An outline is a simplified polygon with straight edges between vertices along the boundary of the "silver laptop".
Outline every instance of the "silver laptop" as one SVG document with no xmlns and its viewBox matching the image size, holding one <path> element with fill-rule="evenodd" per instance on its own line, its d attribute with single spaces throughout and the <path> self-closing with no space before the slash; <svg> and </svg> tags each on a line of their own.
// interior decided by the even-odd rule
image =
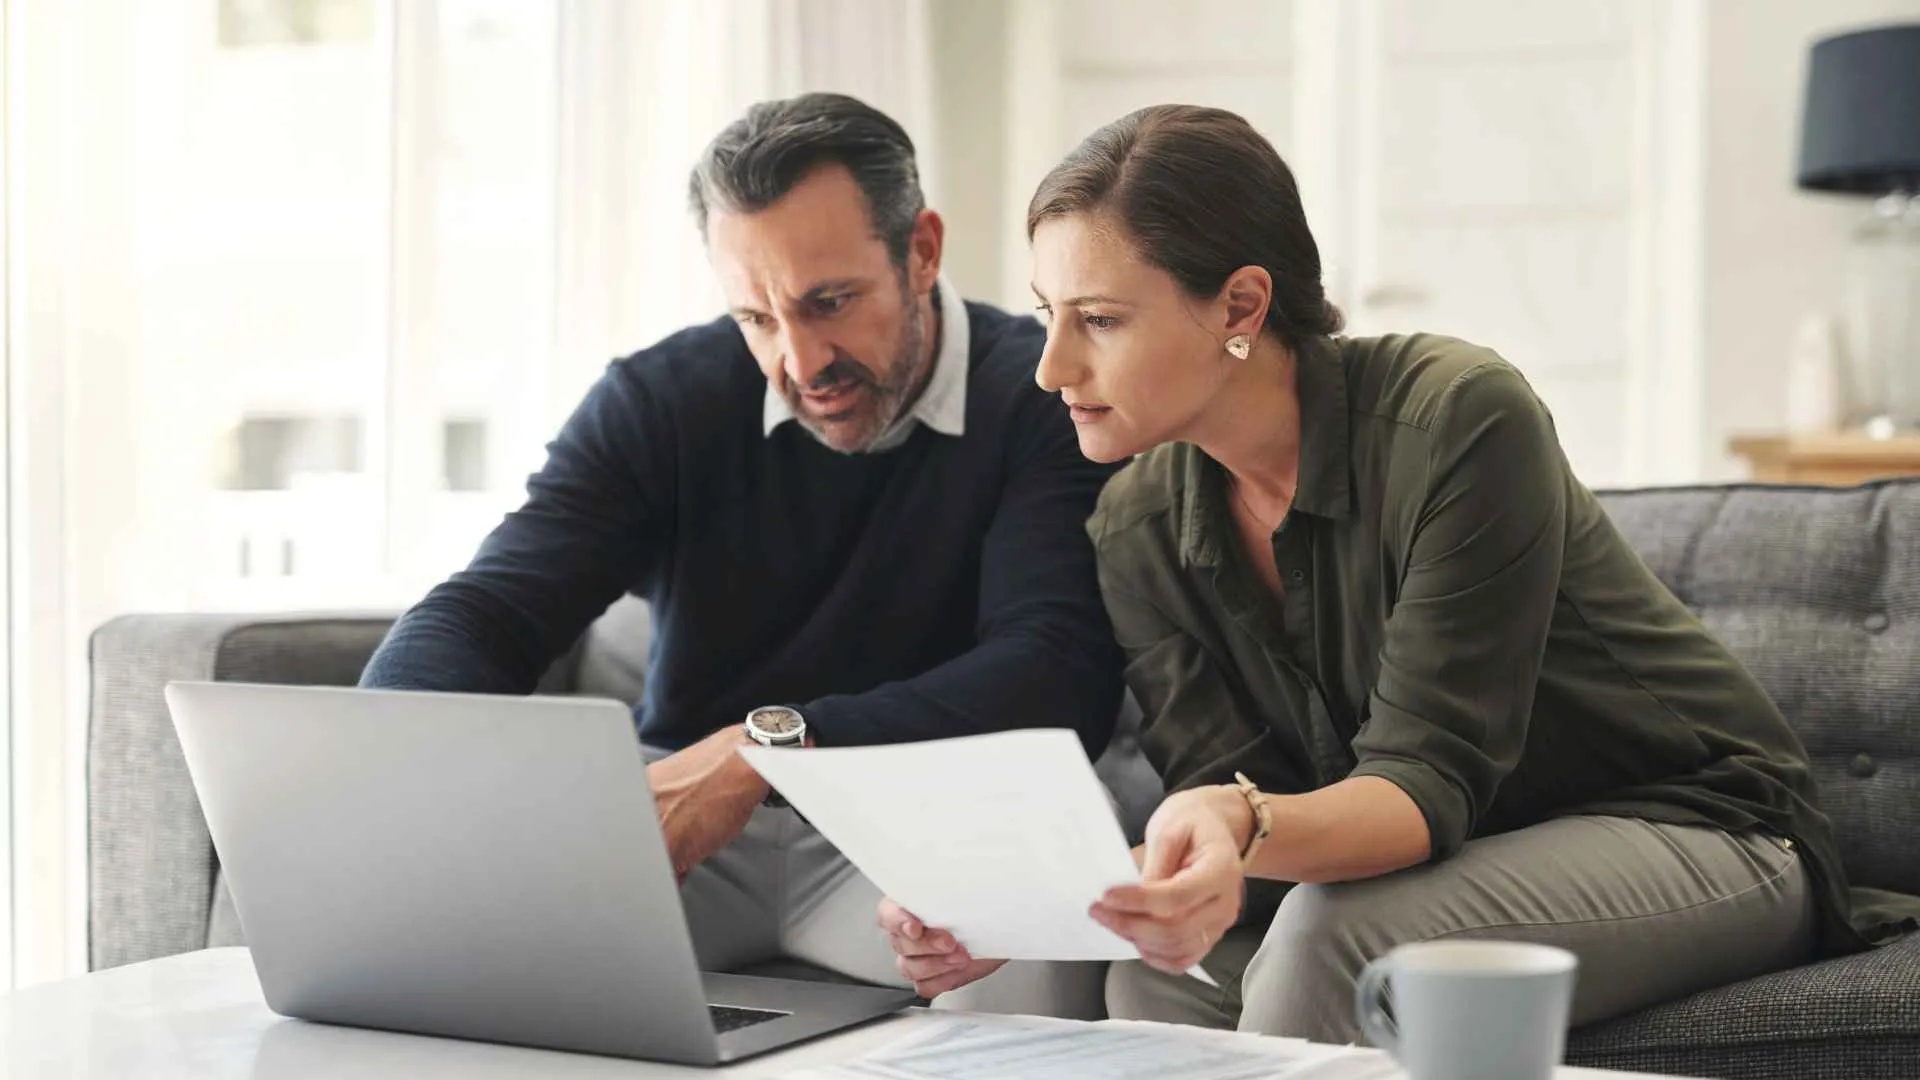
<svg viewBox="0 0 1920 1080">
<path fill-rule="evenodd" d="M 612 701 L 391 692 L 177 681 L 166 688 L 167 701 L 269 1006 L 282 1015 L 326 1022 L 686 1064 L 717 1065 L 892 1013 L 914 999 L 911 991 L 700 973 L 628 709 Z"/>
</svg>

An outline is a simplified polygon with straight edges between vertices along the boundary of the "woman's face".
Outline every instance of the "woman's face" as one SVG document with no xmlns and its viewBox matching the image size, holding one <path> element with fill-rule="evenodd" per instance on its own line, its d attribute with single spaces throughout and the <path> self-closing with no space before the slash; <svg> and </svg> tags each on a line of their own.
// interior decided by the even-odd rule
<svg viewBox="0 0 1920 1080">
<path fill-rule="evenodd" d="M 1230 317 L 1225 303 L 1192 299 L 1167 272 L 1144 262 L 1122 230 L 1100 215 L 1082 213 L 1048 219 L 1035 230 L 1032 242 L 1033 287 L 1049 336 L 1035 378 L 1042 388 L 1059 393 L 1069 406 L 1083 455 L 1098 462 L 1120 461 L 1166 442 L 1182 440 L 1212 403 L 1230 371 L 1231 358 L 1223 352 Z"/>
</svg>

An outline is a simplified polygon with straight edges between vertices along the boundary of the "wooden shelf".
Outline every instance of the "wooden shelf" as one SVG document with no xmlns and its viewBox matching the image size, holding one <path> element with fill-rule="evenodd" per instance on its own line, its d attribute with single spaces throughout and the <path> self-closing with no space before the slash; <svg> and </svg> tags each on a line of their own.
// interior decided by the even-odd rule
<svg viewBox="0 0 1920 1080">
<path fill-rule="evenodd" d="M 1731 452 L 1748 460 L 1754 480 L 1765 482 L 1848 486 L 1875 479 L 1920 475 L 1920 435 L 1903 435 L 1887 439 L 1876 439 L 1863 435 L 1834 433 L 1785 436 L 1750 436 L 1731 439 Z"/>
</svg>

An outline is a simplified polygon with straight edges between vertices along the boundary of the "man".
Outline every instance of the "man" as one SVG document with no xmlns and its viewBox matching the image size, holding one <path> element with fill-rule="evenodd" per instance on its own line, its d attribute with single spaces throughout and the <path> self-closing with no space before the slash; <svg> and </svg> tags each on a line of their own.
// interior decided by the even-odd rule
<svg viewBox="0 0 1920 1080">
<path fill-rule="evenodd" d="M 919 740 L 1030 726 L 1073 727 L 1092 756 L 1104 749 L 1119 705 L 1121 660 L 1098 592 L 1085 522 L 1109 470 L 1081 457 L 1066 410 L 1033 380 L 1045 334 L 1034 321 L 966 302 L 939 281 L 944 223 L 923 204 L 911 140 L 893 120 L 850 97 L 813 94 L 755 106 L 710 144 L 692 175 L 691 203 L 731 313 L 612 364 L 561 431 L 524 504 L 485 541 L 472 563 L 402 617 L 363 675 L 363 686 L 523 694 L 622 593 L 648 599 L 656 631 L 643 698 L 635 710 L 657 803 L 702 966 L 725 971 L 793 958 L 869 982 L 903 982 L 874 918 L 879 892 L 778 798 L 736 752 L 749 743 L 748 714 L 763 739 L 833 746 Z M 1013 1008 L 1078 1009 L 1032 1000 L 1032 968 Z M 1080 978 L 1041 971 L 1042 990 Z M 1098 1003 L 1098 972 L 1085 991 Z"/>
</svg>

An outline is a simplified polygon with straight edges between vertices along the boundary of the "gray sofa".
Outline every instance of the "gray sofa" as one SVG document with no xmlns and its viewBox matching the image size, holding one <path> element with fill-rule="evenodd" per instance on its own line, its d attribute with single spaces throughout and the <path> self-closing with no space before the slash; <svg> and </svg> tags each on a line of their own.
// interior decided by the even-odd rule
<svg viewBox="0 0 1920 1080">
<path fill-rule="evenodd" d="M 1652 567 L 1757 673 L 1804 737 L 1856 884 L 1920 894 L 1920 481 L 1893 481 L 1846 490 L 1741 486 L 1615 492 L 1604 495 L 1610 514 Z M 175 678 L 349 685 L 386 631 L 388 617 L 240 617 L 145 615 L 115 619 L 94 635 L 89 772 L 90 958 L 96 969 L 242 940 L 163 702 L 161 686 Z M 1920 1077 L 1920 935 L 1888 947 L 1714 990 L 1574 1033 L 1568 1057 L 1583 1064 L 1706 1077 Z M 549 674 L 542 690 L 633 698 L 640 684 L 647 627 L 644 606 L 623 601 Z M 1098 769 L 1118 797 L 1134 834 L 1158 796 L 1158 783 L 1137 755 L 1130 715 Z"/>
</svg>

